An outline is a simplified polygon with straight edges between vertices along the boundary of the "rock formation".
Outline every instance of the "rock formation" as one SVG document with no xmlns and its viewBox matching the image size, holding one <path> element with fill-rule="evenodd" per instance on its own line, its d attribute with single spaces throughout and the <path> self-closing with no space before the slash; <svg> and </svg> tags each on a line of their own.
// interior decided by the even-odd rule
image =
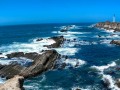
<svg viewBox="0 0 120 90">
<path fill-rule="evenodd" d="M 8 80 L 3 84 L 0 85 L 0 90 L 24 90 L 23 86 L 24 78 L 24 77 L 16 75 L 14 78 Z"/>
<path fill-rule="evenodd" d="M 113 40 L 109 43 L 111 44 L 120 45 L 120 40 Z"/>
<path fill-rule="evenodd" d="M 95 27 L 98 28 L 102 28 L 108 30 L 120 31 L 120 23 L 116 22 L 111 22 L 107 21 L 105 22 L 101 22 L 96 24 Z"/>
<path fill-rule="evenodd" d="M 14 77 L 16 75 L 20 75 L 26 78 L 30 77 L 35 76 L 42 73 L 43 72 L 54 67 L 55 60 L 59 58 L 59 54 L 54 50 L 49 50 L 47 51 L 43 51 L 45 52 L 41 55 L 42 54 L 32 53 L 26 53 L 24 54 L 23 52 L 19 52 L 13 53 L 7 55 L 10 60 L 10 58 L 19 57 L 24 57 L 30 59 L 32 59 L 33 60 L 32 65 L 31 65 L 28 67 L 22 66 L 18 64 L 14 63 L 9 64 L 11 65 L 7 65 L 3 66 L 5 65 L 0 66 L 1 67 L 0 70 L 0 76 L 8 78 L 8 79 Z"/>
<path fill-rule="evenodd" d="M 60 54 L 59 54 L 54 50 L 46 50 L 41 53 L 43 54 L 39 54 L 35 52 L 29 53 L 20 52 L 16 52 L 9 54 L 6 55 L 8 59 L 16 58 L 20 58 L 21 57 L 26 58 L 32 60 L 32 61 L 31 65 L 27 66 L 28 67 L 24 66 L 23 66 L 17 63 L 14 63 L 14 62 L 8 65 L 0 65 L 0 76 L 3 77 L 7 77 L 5 78 L 10 79 L 4 84 L 0 85 L 0 90 L 23 90 L 22 85 L 24 84 L 20 84 L 23 82 L 24 78 L 26 79 L 27 78 L 35 76 L 50 69 L 53 69 L 55 66 L 56 61 L 59 57 L 60 59 Z M 58 36 L 60 37 L 53 37 L 48 39 L 52 39 L 57 43 L 55 43 L 51 45 L 46 45 L 46 47 L 51 48 L 56 48 L 60 47 L 63 42 L 64 42 L 64 37 L 62 36 Z M 41 40 L 43 39 L 39 39 L 37 41 Z"/>
<path fill-rule="evenodd" d="M 57 43 L 55 43 L 51 45 L 44 45 L 45 47 L 52 48 L 56 48 L 60 47 L 60 46 L 64 41 L 65 40 L 63 36 L 59 36 L 57 37 L 53 37 L 48 39 L 52 39 Z"/>
</svg>

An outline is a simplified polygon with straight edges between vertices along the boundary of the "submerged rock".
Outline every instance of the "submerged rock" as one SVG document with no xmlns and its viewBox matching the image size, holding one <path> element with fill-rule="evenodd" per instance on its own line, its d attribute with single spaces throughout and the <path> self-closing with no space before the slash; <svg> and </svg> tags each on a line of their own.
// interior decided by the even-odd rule
<svg viewBox="0 0 120 90">
<path fill-rule="evenodd" d="M 17 75 L 13 78 L 8 80 L 3 84 L 0 85 L 0 90 L 24 90 L 23 86 L 24 78 L 25 77 Z"/>
</svg>

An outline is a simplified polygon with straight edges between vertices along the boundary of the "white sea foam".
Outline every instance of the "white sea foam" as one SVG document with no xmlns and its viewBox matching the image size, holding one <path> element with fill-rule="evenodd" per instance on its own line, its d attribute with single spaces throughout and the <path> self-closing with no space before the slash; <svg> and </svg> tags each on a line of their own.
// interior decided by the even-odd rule
<svg viewBox="0 0 120 90">
<path fill-rule="evenodd" d="M 90 34 L 90 32 L 80 32 L 70 31 L 64 32 L 56 31 L 52 31 L 52 33 L 53 33 L 57 34 L 56 33 L 65 35 L 63 34 L 77 34 L 75 35 L 80 34 Z"/>
<path fill-rule="evenodd" d="M 100 71 L 100 73 L 98 74 L 102 75 L 102 79 L 105 83 L 109 83 L 109 87 L 107 87 L 113 90 L 120 90 L 120 88 L 118 88 L 115 84 L 115 82 L 113 78 L 112 77 L 112 76 L 104 74 L 104 70 L 109 68 L 112 67 L 116 66 L 116 64 L 117 63 L 113 62 L 112 63 L 107 65 L 101 66 L 92 66 L 92 68 L 94 68 Z"/>
<path fill-rule="evenodd" d="M 7 58 L 7 56 L 3 54 L 2 55 L 1 53 L 0 58 Z"/>
<path fill-rule="evenodd" d="M 8 65 L 12 62 L 17 62 L 22 65 L 26 65 L 28 63 L 33 61 L 30 59 L 25 58 L 21 57 L 19 58 L 6 59 L 2 58 L 4 59 L 0 59 L 0 64 L 4 65 Z"/>
<path fill-rule="evenodd" d="M 5 81 L 6 80 L 0 77 L 0 84 L 3 84 Z"/>
<path fill-rule="evenodd" d="M 109 88 L 113 90 L 120 90 L 120 88 L 119 88 L 114 84 L 117 83 L 113 80 L 112 76 L 103 74 L 103 78 L 102 78 L 104 82 L 108 83 L 109 83 Z M 106 81 L 107 81 L 108 82 L 106 82 Z"/>
<path fill-rule="evenodd" d="M 94 68 L 102 72 L 102 74 L 104 70 L 109 68 L 112 67 L 116 66 L 116 63 L 115 62 L 111 62 L 113 63 L 102 66 L 92 66 L 92 68 Z"/>
<path fill-rule="evenodd" d="M 69 31 L 67 32 L 57 32 L 60 34 L 76 34 L 74 35 L 79 34 L 85 34 L 85 32 L 77 32 Z"/>
<path fill-rule="evenodd" d="M 28 43 L 14 43 L 10 45 L 6 46 L 4 46 L 0 47 L 0 52 L 1 50 L 4 54 L 8 54 L 14 52 L 26 52 L 24 53 L 31 52 L 35 52 L 39 53 L 43 50 L 48 50 L 48 48 L 43 46 L 46 45 L 50 45 L 54 43 L 55 43 L 55 41 L 51 39 L 44 39 L 40 41 L 36 41 L 36 40 L 35 38 L 32 42 Z"/>
<path fill-rule="evenodd" d="M 27 90 L 39 90 L 39 87 L 36 87 L 32 85 L 23 85 L 23 87 Z"/>
<path fill-rule="evenodd" d="M 115 30 L 106 30 L 106 32 L 111 33 L 115 32 L 113 31 Z"/>
<path fill-rule="evenodd" d="M 69 34 L 65 35 L 62 35 L 67 39 L 74 39 L 79 38 L 75 35 Z"/>
<path fill-rule="evenodd" d="M 75 48 L 55 48 L 56 51 L 62 55 L 69 55 L 67 56 L 75 55 L 75 53 L 77 53 L 79 49 Z"/>
<path fill-rule="evenodd" d="M 86 64 L 86 62 L 82 60 L 78 59 L 67 59 L 64 61 L 62 62 L 65 63 L 68 65 L 69 68 L 69 65 L 73 67 L 78 67 L 82 65 Z"/>
<path fill-rule="evenodd" d="M 110 46 L 110 44 L 111 40 L 103 39 L 105 40 L 100 40 L 101 44 L 106 44 Z"/>
</svg>

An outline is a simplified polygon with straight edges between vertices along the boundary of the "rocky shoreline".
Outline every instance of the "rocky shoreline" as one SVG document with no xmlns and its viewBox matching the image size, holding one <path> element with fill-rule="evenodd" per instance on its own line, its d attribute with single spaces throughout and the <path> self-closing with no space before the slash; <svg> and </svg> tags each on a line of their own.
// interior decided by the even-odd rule
<svg viewBox="0 0 120 90">
<path fill-rule="evenodd" d="M 118 22 L 111 22 L 107 21 L 105 22 L 101 22 L 96 24 L 94 27 L 97 28 L 103 29 L 115 32 L 120 32 L 120 23 Z M 113 40 L 109 43 L 112 44 L 120 46 L 120 40 Z M 99 37 L 101 37 L 100 35 Z M 114 35 L 114 34 L 113 33 L 113 35 Z"/>
<path fill-rule="evenodd" d="M 120 31 L 120 23 L 118 22 L 111 22 L 107 21 L 105 22 L 101 22 L 96 24 L 95 27 L 97 28 L 109 30 L 114 30 L 114 32 L 119 31 Z"/>
<path fill-rule="evenodd" d="M 113 22 L 105 21 L 107 22 L 103 22 L 97 23 L 94 27 L 96 28 L 108 30 L 114 32 L 112 33 L 116 32 L 120 32 L 120 23 L 118 22 Z M 111 40 L 110 44 L 112 44 L 120 46 L 120 40 Z M 103 82 L 103 83 L 105 86 L 105 87 L 109 88 L 110 84 L 109 80 L 107 79 L 106 78 Z M 115 82 L 115 84 L 118 88 L 119 90 L 120 86 L 120 80 L 118 79 L 116 79 Z M 113 33 L 112 35 L 114 35 Z M 100 35 L 99 37 L 101 37 Z"/>
<path fill-rule="evenodd" d="M 31 64 L 32 65 L 26 66 L 28 67 L 24 66 L 23 66 L 15 62 L 10 63 L 12 64 L 6 65 L 0 65 L 0 75 L 1 77 L 5 77 L 6 79 L 10 79 L 5 82 L 5 83 L 0 85 L 0 90 L 23 90 L 23 85 L 24 79 L 31 77 L 37 76 L 38 75 L 46 71 L 54 68 L 55 66 L 56 61 L 59 57 L 60 59 L 60 54 L 56 51 L 52 49 L 50 50 L 44 50 L 43 49 L 42 54 L 40 54 L 36 52 L 25 53 L 23 52 L 14 52 L 6 55 L 7 57 L 7 59 L 17 58 L 19 59 L 21 57 L 29 59 L 33 61 Z M 57 48 L 61 46 L 61 45 L 64 41 L 65 40 L 63 36 L 59 36 L 55 37 L 52 37 L 48 39 L 53 39 L 56 43 L 49 45 L 45 45 L 45 47 L 52 48 Z M 35 40 L 38 41 L 43 40 L 41 39 L 37 39 L 39 40 Z M 11 88 L 11 89 L 9 88 L 10 86 Z M 11 84 L 12 83 L 14 84 Z"/>
</svg>

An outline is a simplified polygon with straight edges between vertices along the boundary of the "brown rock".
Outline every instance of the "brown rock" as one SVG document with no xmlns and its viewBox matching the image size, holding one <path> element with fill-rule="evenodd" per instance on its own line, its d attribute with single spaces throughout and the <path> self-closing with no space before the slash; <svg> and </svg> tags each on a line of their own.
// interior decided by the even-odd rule
<svg viewBox="0 0 120 90">
<path fill-rule="evenodd" d="M 120 40 L 113 40 L 109 43 L 111 44 L 120 45 Z"/>
<path fill-rule="evenodd" d="M 23 57 L 30 59 L 34 60 L 33 61 L 32 65 L 31 65 L 27 67 L 19 65 L 15 63 L 9 64 L 11 65 L 1 66 L 0 71 L 0 76 L 5 77 L 8 79 L 14 77 L 15 75 L 19 75 L 24 77 L 26 78 L 30 77 L 35 76 L 42 73 L 43 72 L 49 69 L 50 69 L 54 68 L 55 62 L 59 57 L 59 54 L 54 50 L 47 50 L 41 55 L 42 54 L 33 53 L 29 53 L 23 54 L 22 52 L 18 53 L 20 52 L 9 54 L 8 56 L 9 58 L 20 57 L 22 56 Z"/>
<path fill-rule="evenodd" d="M 107 21 L 105 22 L 101 22 L 96 24 L 95 27 L 99 28 L 108 29 L 106 30 L 111 30 L 120 31 L 120 23 L 116 22 L 111 22 Z"/>
<path fill-rule="evenodd" d="M 0 90 L 24 90 L 23 86 L 24 78 L 24 77 L 17 75 L 13 78 L 8 80 L 3 84 L 0 85 Z"/>
</svg>

